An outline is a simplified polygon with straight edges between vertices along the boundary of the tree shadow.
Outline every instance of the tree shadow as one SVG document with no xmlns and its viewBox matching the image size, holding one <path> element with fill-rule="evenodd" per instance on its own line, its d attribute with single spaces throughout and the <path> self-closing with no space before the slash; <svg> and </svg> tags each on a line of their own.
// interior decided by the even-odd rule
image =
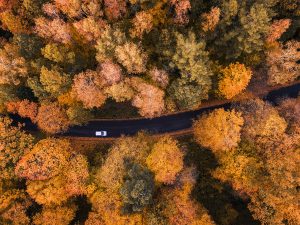
<svg viewBox="0 0 300 225">
<path fill-rule="evenodd" d="M 80 196 L 75 199 L 75 202 L 78 207 L 78 210 L 76 211 L 75 218 L 71 221 L 70 225 L 85 224 L 83 223 L 87 220 L 89 212 L 91 211 L 91 205 L 88 201 L 86 196 Z"/>
<path fill-rule="evenodd" d="M 195 143 L 191 137 L 185 140 L 185 145 L 189 148 L 186 157 L 186 164 L 196 166 L 198 174 L 197 182 L 191 195 L 206 208 L 214 221 L 219 225 L 258 225 L 261 223 L 255 220 L 247 207 L 248 202 L 246 202 L 236 195 L 233 189 L 228 184 L 221 182 L 213 177 L 212 178 L 211 172 L 217 167 L 218 163 L 213 153 L 208 149 L 200 147 Z"/>
</svg>

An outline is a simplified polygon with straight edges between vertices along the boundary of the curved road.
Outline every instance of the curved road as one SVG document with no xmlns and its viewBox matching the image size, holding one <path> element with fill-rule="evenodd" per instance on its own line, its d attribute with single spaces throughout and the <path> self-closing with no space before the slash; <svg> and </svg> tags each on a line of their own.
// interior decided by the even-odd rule
<svg viewBox="0 0 300 225">
<path fill-rule="evenodd" d="M 153 134 L 159 134 L 175 132 L 189 129 L 192 125 L 193 120 L 197 118 L 201 113 L 218 108 L 223 108 L 227 109 L 231 107 L 231 103 L 224 103 L 226 104 L 214 105 L 216 106 L 205 107 L 195 111 L 190 111 L 176 114 L 163 116 L 151 119 L 143 119 L 121 120 L 94 120 L 89 122 L 85 125 L 81 126 L 75 126 L 71 127 L 67 132 L 60 136 L 79 137 L 96 137 L 96 131 L 107 131 L 107 137 L 110 138 L 120 137 L 122 135 L 133 135 L 142 130 L 147 131 Z M 269 92 L 263 99 L 271 102 L 276 104 L 277 100 L 284 97 L 297 97 L 300 90 L 300 82 L 296 83 L 296 84 L 273 91 Z M 36 125 L 32 124 L 29 119 L 22 119 L 18 116 L 12 115 L 12 118 L 16 121 L 25 123 L 25 129 L 33 131 L 37 129 Z"/>
</svg>

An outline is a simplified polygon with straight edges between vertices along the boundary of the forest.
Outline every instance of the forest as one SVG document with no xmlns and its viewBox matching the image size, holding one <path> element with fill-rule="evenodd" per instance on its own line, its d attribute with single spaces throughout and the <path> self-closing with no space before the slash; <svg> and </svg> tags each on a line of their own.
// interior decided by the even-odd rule
<svg viewBox="0 0 300 225">
<path fill-rule="evenodd" d="M 296 98 L 281 98 L 274 102 L 269 102 L 258 97 L 259 93 L 278 87 L 286 87 L 300 81 L 300 0 L 0 0 L 0 224 L 9 225 L 214 225 L 300 225 L 300 95 Z M 132 136 L 122 136 L 109 142 L 62 137 L 70 127 L 84 125 L 95 119 L 122 119 L 153 118 L 183 112 L 196 110 L 211 102 L 225 102 L 232 103 L 230 108 L 220 108 L 207 111 L 194 120 L 189 134 L 177 136 L 170 134 L 155 135 L 143 130 Z M 40 130 L 34 132 L 26 130 L 24 124 L 14 121 L 12 115 L 29 120 Z"/>
</svg>

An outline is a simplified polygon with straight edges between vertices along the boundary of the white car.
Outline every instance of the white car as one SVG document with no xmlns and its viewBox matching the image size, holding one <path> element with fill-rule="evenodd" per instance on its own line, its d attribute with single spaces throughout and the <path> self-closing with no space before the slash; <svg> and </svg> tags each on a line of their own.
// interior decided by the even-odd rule
<svg viewBox="0 0 300 225">
<path fill-rule="evenodd" d="M 96 136 L 104 137 L 107 136 L 107 131 L 96 131 Z"/>
</svg>

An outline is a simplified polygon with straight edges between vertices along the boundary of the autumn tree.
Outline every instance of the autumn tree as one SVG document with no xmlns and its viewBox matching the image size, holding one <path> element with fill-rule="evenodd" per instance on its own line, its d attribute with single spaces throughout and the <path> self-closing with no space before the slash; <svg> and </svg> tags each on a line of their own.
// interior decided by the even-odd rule
<svg viewBox="0 0 300 225">
<path fill-rule="evenodd" d="M 21 158 L 16 167 L 15 171 L 18 176 L 24 178 L 31 180 L 46 180 L 59 174 L 64 167 L 66 166 L 71 155 L 71 147 L 69 141 L 61 139 L 55 139 L 44 139 L 40 141 L 33 147 L 31 151 L 26 154 Z"/>
<path fill-rule="evenodd" d="M 276 20 L 272 23 L 268 34 L 266 38 L 266 42 L 268 43 L 272 43 L 278 40 L 282 35 L 289 27 L 291 23 L 291 20 L 289 19 L 283 19 L 279 20 Z"/>
<path fill-rule="evenodd" d="M 39 107 L 37 116 L 36 121 L 37 119 L 37 124 L 39 128 L 48 133 L 53 134 L 66 131 L 69 127 L 70 123 L 66 114 L 65 110 L 55 102 L 53 103 L 44 103 Z"/>
<path fill-rule="evenodd" d="M 219 22 L 221 13 L 220 8 L 216 7 L 214 7 L 207 13 L 203 13 L 201 16 L 202 23 L 201 21 L 201 27 L 204 32 L 213 31 L 215 31 L 214 30 L 218 23 Z"/>
<path fill-rule="evenodd" d="M 57 8 L 67 15 L 67 16 L 71 18 L 80 16 L 82 12 L 81 11 L 81 0 L 54 0 L 54 2 Z"/>
<path fill-rule="evenodd" d="M 15 189 L 13 189 L 3 192 L 0 190 L 1 195 L 0 200 L 0 223 L 5 224 L 28 224 L 30 223 L 30 219 L 28 215 L 27 216 L 27 211 L 32 204 L 32 202 L 29 198 L 23 191 Z"/>
<path fill-rule="evenodd" d="M 263 100 L 256 99 L 252 100 L 246 101 L 239 106 L 239 110 L 243 113 L 244 123 L 242 135 L 244 138 L 250 141 L 257 141 L 261 140 L 262 141 L 266 139 L 276 139 L 285 132 L 287 126 L 287 122 L 279 114 L 277 110 L 268 103 L 261 101 Z"/>
<path fill-rule="evenodd" d="M 162 88 L 166 88 L 169 82 L 169 76 L 167 72 L 165 70 L 156 68 L 155 66 L 154 68 L 149 71 L 149 75 L 154 82 L 159 86 Z"/>
<path fill-rule="evenodd" d="M 195 178 L 196 180 L 195 171 L 193 168 L 186 168 L 182 173 L 180 177 L 179 182 L 174 188 L 168 188 L 162 191 L 163 209 L 163 214 L 168 220 L 169 224 L 176 225 L 186 225 L 190 224 L 209 225 L 213 225 L 215 224 L 205 208 L 194 200 L 192 199 L 191 194 L 192 189 L 195 184 Z"/>
<path fill-rule="evenodd" d="M 73 89 L 77 99 L 82 102 L 85 108 L 101 107 L 105 102 L 106 98 L 106 97 L 103 91 L 99 85 L 97 85 L 96 81 L 99 74 L 95 71 L 88 70 L 79 74 L 77 74 L 74 78 L 74 82 L 72 88 Z"/>
<path fill-rule="evenodd" d="M 97 170 L 96 175 L 96 183 L 100 186 L 117 192 L 121 186 L 123 182 L 123 177 L 125 174 L 125 167 L 124 162 L 125 158 L 129 158 L 133 159 L 137 163 L 145 166 L 145 161 L 147 156 L 151 150 L 151 143 L 148 137 L 144 133 L 140 133 L 135 137 L 123 137 L 117 140 L 111 148 L 109 149 L 108 154 L 102 166 Z"/>
<path fill-rule="evenodd" d="M 126 13 L 126 1 L 122 0 L 104 0 L 104 10 L 105 14 L 109 20 L 113 20 L 118 19 L 125 13 Z"/>
<path fill-rule="evenodd" d="M 58 175 L 53 177 L 47 180 L 27 180 L 26 185 L 26 191 L 32 199 L 39 204 L 47 206 L 56 205 L 60 205 L 67 202 L 71 195 L 66 191 L 65 180 L 63 173 Z"/>
<path fill-rule="evenodd" d="M 191 4 L 189 0 L 170 0 L 170 4 L 174 6 L 175 8 L 175 12 L 176 16 L 175 17 L 174 22 L 180 24 L 184 24 L 188 23 L 189 19 L 187 13 L 188 15 L 188 12 L 191 8 Z"/>
<path fill-rule="evenodd" d="M 18 50 L 17 46 L 8 43 L 4 45 L 4 46 L 0 51 L 0 84 L 5 84 L 16 85 L 20 84 L 22 80 L 26 77 L 28 73 L 28 69 L 24 58 L 19 56 Z"/>
<path fill-rule="evenodd" d="M 86 17 L 88 18 L 83 18 L 83 19 L 74 23 L 73 24 L 73 25 L 79 34 L 85 39 L 90 42 L 95 41 L 100 37 L 102 29 L 103 31 L 107 25 L 105 21 L 101 19 L 97 20 L 96 20 L 92 17 Z"/>
<path fill-rule="evenodd" d="M 132 42 L 126 42 L 125 44 L 121 46 L 117 46 L 115 50 L 115 55 L 119 63 L 121 64 L 127 69 L 128 73 L 134 73 L 132 74 L 142 73 L 146 71 L 147 56 L 143 51 L 140 46 Z"/>
<path fill-rule="evenodd" d="M 300 97 L 297 98 L 285 99 L 280 102 L 279 108 L 277 108 L 281 115 L 289 121 L 291 121 L 295 120 L 299 122 L 300 122 Z"/>
<path fill-rule="evenodd" d="M 244 64 L 241 64 L 237 62 L 238 63 L 231 64 L 227 67 L 223 68 L 220 72 L 221 73 L 220 78 L 220 80 L 218 84 L 218 91 L 220 92 L 221 96 L 225 97 L 226 99 L 230 99 L 232 98 L 241 92 L 246 89 L 247 86 L 250 81 L 252 74 L 251 68 L 247 68 Z"/>
<path fill-rule="evenodd" d="M 101 191 L 97 190 L 90 195 L 89 198 L 91 202 L 94 210 L 90 212 L 88 218 L 85 222 L 85 225 L 99 225 L 103 224 L 112 225 L 117 224 L 124 225 L 128 225 L 142 224 L 142 218 L 141 214 L 137 214 L 127 215 L 121 214 L 120 211 L 122 204 L 121 198 L 119 194 L 114 192 L 105 191 Z"/>
<path fill-rule="evenodd" d="M 23 155 L 30 151 L 33 146 L 33 142 L 34 138 L 30 135 L 21 130 L 21 125 L 17 126 L 12 126 L 12 120 L 6 117 L 0 117 L 0 159 L 1 157 L 0 166 L 1 172 L 0 177 L 0 181 L 3 179 L 15 179 L 14 169 L 17 163 Z"/>
<path fill-rule="evenodd" d="M 113 85 L 106 88 L 105 91 L 106 94 L 117 102 L 122 102 L 131 100 L 134 97 L 135 93 L 135 92 L 131 86 L 130 81 L 127 77 L 125 80 Z"/>
<path fill-rule="evenodd" d="M 50 60 L 59 63 L 68 64 L 73 64 L 75 61 L 75 53 L 66 46 L 64 45 L 60 45 L 56 43 L 50 43 L 45 46 L 45 47 L 41 49 L 41 53 L 42 53 L 44 57 Z"/>
<path fill-rule="evenodd" d="M 40 81 L 43 86 L 43 89 L 51 95 L 55 97 L 59 95 L 63 92 L 67 90 L 67 89 L 71 84 L 71 79 L 69 75 L 64 73 L 58 68 L 52 67 L 54 68 L 49 69 L 43 66 L 41 69 L 40 76 Z"/>
<path fill-rule="evenodd" d="M 300 51 L 298 50 L 300 47 L 300 42 L 294 40 L 288 41 L 285 45 L 280 44 L 274 48 L 267 51 L 267 57 L 266 61 L 269 68 L 268 71 L 268 83 L 271 85 L 281 84 L 285 84 L 291 82 L 295 80 L 299 77 L 299 72 L 300 67 L 297 62 L 300 58 Z"/>
<path fill-rule="evenodd" d="M 2 23 L 1 27 L 10 31 L 13 33 L 19 34 L 24 33 L 28 33 L 28 25 L 24 19 L 14 13 L 13 10 L 7 10 L 5 11 L 0 13 L 0 20 Z"/>
<path fill-rule="evenodd" d="M 71 31 L 69 25 L 62 20 L 58 18 L 52 19 L 54 20 L 49 20 L 43 17 L 40 17 L 35 19 L 35 26 L 34 31 L 40 36 L 44 38 L 51 39 L 58 42 L 65 44 L 69 43 L 71 40 Z"/>
<path fill-rule="evenodd" d="M 124 32 L 119 28 L 115 28 L 110 26 L 107 26 L 103 32 L 101 33 L 100 37 L 97 41 L 97 43 L 95 47 L 97 51 L 96 59 L 100 63 L 104 61 L 113 59 L 115 56 L 115 50 L 117 46 L 119 46 L 124 45 L 126 41 L 126 37 Z"/>
<path fill-rule="evenodd" d="M 203 90 L 202 86 L 195 83 L 191 83 L 186 79 L 178 79 L 174 81 L 173 81 L 168 89 L 168 92 L 171 98 L 174 99 L 179 109 L 194 109 L 198 108 L 201 104 L 202 100 L 208 98 L 207 91 Z"/>
<path fill-rule="evenodd" d="M 67 169 L 62 172 L 65 176 L 66 184 L 66 188 L 65 186 L 66 192 L 70 195 L 82 195 L 87 193 L 87 187 L 89 176 L 89 167 L 88 162 L 85 156 L 78 154 L 77 155 L 73 155 L 70 159 L 68 163 Z"/>
<path fill-rule="evenodd" d="M 148 33 L 152 30 L 153 26 L 153 17 L 150 13 L 145 11 L 141 11 L 136 14 L 132 22 L 133 23 L 133 27 L 130 31 L 131 36 L 134 37 L 142 38 L 142 37 L 144 33 Z"/>
<path fill-rule="evenodd" d="M 230 150 L 231 148 L 235 148 L 238 144 L 240 140 L 240 135 L 241 129 L 244 123 L 243 116 L 242 118 L 241 113 L 234 110 L 228 111 L 223 110 L 225 109 L 216 109 L 210 113 L 203 115 L 196 121 L 194 123 L 193 127 L 196 140 L 201 146 L 207 147 L 213 150 L 214 152 Z"/>
<path fill-rule="evenodd" d="M 57 8 L 55 4 L 51 3 L 45 3 L 44 5 L 43 3 L 42 9 L 44 13 L 48 16 L 52 18 L 59 18 L 59 9 Z"/>
<path fill-rule="evenodd" d="M 33 217 L 33 224 L 38 225 L 63 225 L 68 224 L 74 219 L 77 208 L 74 204 L 65 204 L 67 205 L 57 206 L 45 206 L 43 207 L 41 212 L 37 214 Z"/>
<path fill-rule="evenodd" d="M 151 204 L 154 192 L 154 176 L 152 172 L 136 163 L 127 160 L 125 162 L 126 174 L 124 178 L 124 182 L 121 187 L 120 192 L 122 199 L 123 204 L 122 208 L 122 212 L 126 214 L 134 213 L 143 211 L 144 208 Z"/>
<path fill-rule="evenodd" d="M 13 101 L 7 102 L 6 108 L 7 106 L 7 111 L 11 113 L 16 113 L 25 118 L 29 118 L 34 122 L 36 121 L 36 117 L 38 112 L 38 107 L 37 103 L 33 102 L 28 101 L 30 100 L 25 99 L 21 101 Z"/>
<path fill-rule="evenodd" d="M 110 86 L 119 82 L 120 82 L 123 76 L 122 75 L 122 71 L 119 65 L 114 63 L 111 61 L 105 61 L 101 63 L 98 69 L 99 73 L 99 78 L 97 77 L 96 81 L 95 79 L 96 84 L 102 87 L 105 86 Z"/>
<path fill-rule="evenodd" d="M 171 184 L 175 182 L 176 176 L 183 168 L 183 153 L 179 146 L 178 142 L 170 137 L 166 136 L 159 139 L 157 143 L 155 143 L 149 156 L 147 157 L 146 162 L 149 169 L 154 172 L 156 181 L 161 182 L 167 184 Z"/>
<path fill-rule="evenodd" d="M 297 208 L 297 188 L 299 181 L 297 174 L 299 174 L 297 167 L 300 157 L 298 145 L 293 136 L 290 136 L 284 133 L 278 133 L 275 139 L 268 139 L 268 143 L 259 144 L 258 142 L 244 141 L 240 143 L 239 147 L 230 151 L 226 154 L 219 155 L 219 167 L 213 172 L 213 176 L 224 182 L 228 182 L 240 196 L 247 196 L 250 201 L 248 207 L 253 214 L 254 218 L 259 220 L 263 224 L 295 224 L 299 223 L 299 211 Z M 245 124 L 247 124 L 247 119 L 255 117 L 255 116 L 245 118 Z"/>
<path fill-rule="evenodd" d="M 160 89 L 145 82 L 140 78 L 135 77 L 131 79 L 131 83 L 132 87 L 136 90 L 137 94 L 133 97 L 132 101 L 132 105 L 138 108 L 139 112 L 142 116 L 151 118 L 158 115 L 162 114 L 165 108 L 164 101 L 164 92 Z"/>
</svg>

